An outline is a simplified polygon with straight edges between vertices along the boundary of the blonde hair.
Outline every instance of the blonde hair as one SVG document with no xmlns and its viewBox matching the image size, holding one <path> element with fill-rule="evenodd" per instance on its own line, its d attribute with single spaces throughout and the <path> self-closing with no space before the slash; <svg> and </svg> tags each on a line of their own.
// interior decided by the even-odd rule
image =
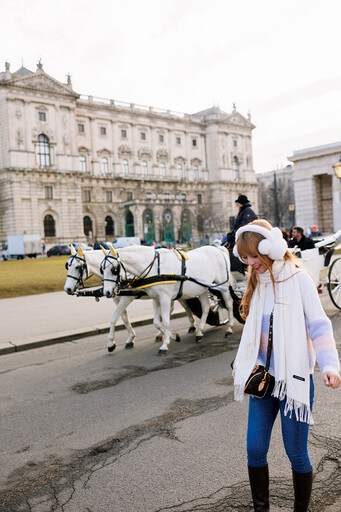
<svg viewBox="0 0 341 512">
<path fill-rule="evenodd" d="M 266 255 L 259 253 L 258 248 L 259 242 L 266 237 L 258 233 L 250 231 L 245 231 L 239 236 L 236 244 L 238 252 L 241 258 L 249 255 L 258 257 L 269 271 L 274 288 L 275 286 L 275 280 L 272 271 L 273 260 Z M 255 270 L 251 267 L 248 268 L 248 277 L 247 288 L 240 305 L 240 309 L 241 317 L 245 320 L 249 313 L 251 300 L 259 279 Z M 255 225 L 269 230 L 273 229 L 271 225 L 266 219 L 258 219 L 250 223 L 250 225 Z M 292 262 L 297 268 L 301 267 L 296 257 L 287 249 L 283 257 L 284 260 Z"/>
</svg>

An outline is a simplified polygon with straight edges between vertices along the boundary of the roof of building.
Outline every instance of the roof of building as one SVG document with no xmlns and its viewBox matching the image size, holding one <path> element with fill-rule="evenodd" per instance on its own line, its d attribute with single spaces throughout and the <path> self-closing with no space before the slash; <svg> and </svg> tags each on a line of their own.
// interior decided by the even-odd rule
<svg viewBox="0 0 341 512">
<path fill-rule="evenodd" d="M 223 111 L 217 106 L 214 106 L 212 107 L 199 112 L 197 112 L 193 115 L 199 116 L 206 117 L 216 116 L 214 117 L 220 117 L 228 115 L 227 113 Z"/>
<path fill-rule="evenodd" d="M 29 70 L 22 65 L 18 70 L 13 73 L 13 75 L 19 75 L 23 76 L 31 74 L 33 74 L 33 72 Z"/>
</svg>

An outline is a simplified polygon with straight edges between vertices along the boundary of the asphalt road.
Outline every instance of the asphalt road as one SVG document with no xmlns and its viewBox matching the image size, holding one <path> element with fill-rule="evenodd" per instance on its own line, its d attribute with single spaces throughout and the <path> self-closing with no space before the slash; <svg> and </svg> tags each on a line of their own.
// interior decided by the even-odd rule
<svg viewBox="0 0 341 512">
<path fill-rule="evenodd" d="M 158 346 L 153 340 L 155 331 L 151 324 L 136 328 L 137 336 L 135 349 L 124 350 L 125 331 L 117 333 L 122 341 L 111 355 L 105 351 L 106 338 L 104 334 L 66 343 L 5 355 L 0 358 L 1 391 L 0 420 L 1 452 L 0 511 L 127 512 L 192 512 L 251 511 L 251 499 L 247 478 L 245 446 L 245 435 L 247 416 L 247 398 L 241 403 L 234 402 L 230 363 L 234 359 L 242 327 L 237 323 L 236 331 L 228 340 L 224 339 L 224 327 L 212 328 L 207 325 L 203 344 L 195 344 L 193 335 L 187 334 L 187 318 L 173 320 L 173 329 L 181 334 L 182 343 L 171 343 L 168 356 L 157 357 Z M 316 398 L 314 414 L 315 425 L 311 429 L 309 447 L 315 474 L 311 512 L 339 512 L 341 508 L 341 392 L 324 388 L 318 368 L 315 373 Z M 275 426 L 269 454 L 272 512 L 292 511 L 292 491 L 290 466 L 283 449 L 279 420 Z M 328 313 L 333 321 L 339 351 L 341 347 L 341 313 L 328 305 Z"/>
</svg>

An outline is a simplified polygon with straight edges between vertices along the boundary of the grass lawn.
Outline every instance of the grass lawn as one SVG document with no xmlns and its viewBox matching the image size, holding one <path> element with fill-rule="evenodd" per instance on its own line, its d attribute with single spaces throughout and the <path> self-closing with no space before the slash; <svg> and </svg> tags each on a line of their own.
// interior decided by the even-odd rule
<svg viewBox="0 0 341 512">
<path fill-rule="evenodd" d="M 65 263 L 70 256 L 55 256 L 49 258 L 45 257 L 34 259 L 13 260 L 7 261 L 0 261 L 0 299 L 16 297 L 20 296 L 62 291 L 65 283 L 67 272 L 65 268 Z M 86 281 L 86 286 L 93 286 L 101 284 L 100 280 L 95 276 Z"/>
</svg>

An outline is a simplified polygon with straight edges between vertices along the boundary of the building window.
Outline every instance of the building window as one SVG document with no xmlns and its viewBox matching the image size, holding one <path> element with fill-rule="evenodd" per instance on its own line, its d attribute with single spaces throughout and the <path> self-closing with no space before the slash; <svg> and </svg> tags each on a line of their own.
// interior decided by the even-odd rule
<svg viewBox="0 0 341 512">
<path fill-rule="evenodd" d="M 237 147 L 237 140 L 233 140 L 233 143 L 234 147 Z"/>
<path fill-rule="evenodd" d="M 83 201 L 86 202 L 91 202 L 91 191 L 86 189 L 84 190 L 83 191 Z"/>
<path fill-rule="evenodd" d="M 85 216 L 83 219 L 83 224 L 84 234 L 90 238 L 92 238 L 93 229 L 92 228 L 92 221 L 90 217 L 89 216 Z"/>
<path fill-rule="evenodd" d="M 106 201 L 107 203 L 111 203 L 112 201 L 112 191 L 106 191 Z"/>
<path fill-rule="evenodd" d="M 124 159 L 122 163 L 123 170 L 123 174 L 128 175 L 129 171 L 129 164 L 128 160 Z"/>
<path fill-rule="evenodd" d="M 141 134 L 141 140 L 146 140 L 146 133 L 145 132 L 141 132 L 140 136 Z"/>
<path fill-rule="evenodd" d="M 183 179 L 183 166 L 182 164 L 178 164 L 177 167 L 178 173 L 178 177 L 179 179 Z"/>
<path fill-rule="evenodd" d="M 37 151 L 38 163 L 39 166 L 42 167 L 51 166 L 50 147 L 49 140 L 45 135 L 41 134 L 38 136 L 36 150 Z"/>
<path fill-rule="evenodd" d="M 86 156 L 83 155 L 79 157 L 79 168 L 81 172 L 86 172 L 87 169 Z"/>
<path fill-rule="evenodd" d="M 234 180 L 238 180 L 239 178 L 239 162 L 237 156 L 234 156 L 233 159 L 233 164 Z"/>
<path fill-rule="evenodd" d="M 84 133 L 85 131 L 84 124 L 80 123 L 78 123 L 78 132 L 80 133 Z"/>
<path fill-rule="evenodd" d="M 148 174 L 148 163 L 145 161 L 143 161 L 142 164 L 142 174 L 143 176 L 147 176 Z"/>
<path fill-rule="evenodd" d="M 112 237 L 114 234 L 114 221 L 112 217 L 110 216 L 106 216 L 105 219 L 105 232 L 106 240 L 108 236 Z"/>
<path fill-rule="evenodd" d="M 197 139 L 192 139 L 192 145 L 193 147 L 197 147 Z"/>
<path fill-rule="evenodd" d="M 122 129 L 121 132 L 121 137 L 123 138 L 127 138 L 127 131 L 124 129 Z"/>
<path fill-rule="evenodd" d="M 127 201 L 131 201 L 133 199 L 133 195 L 131 191 L 127 191 Z"/>
<path fill-rule="evenodd" d="M 108 163 L 108 159 L 107 157 L 103 157 L 101 160 L 101 165 L 102 171 L 104 174 L 108 174 L 109 170 Z"/>
<path fill-rule="evenodd" d="M 180 137 L 176 137 L 176 144 L 179 145 L 181 144 L 181 138 Z"/>
<path fill-rule="evenodd" d="M 163 162 L 161 162 L 160 165 L 160 177 L 166 177 L 166 164 Z"/>
<path fill-rule="evenodd" d="M 194 180 L 197 181 L 198 181 L 199 177 L 199 170 L 198 165 L 194 165 L 193 167 L 194 173 Z"/>
<path fill-rule="evenodd" d="M 47 237 L 55 237 L 56 235 L 55 225 L 55 221 L 52 215 L 49 214 L 44 217 L 44 236 Z"/>
<path fill-rule="evenodd" d="M 105 136 L 106 134 L 106 127 L 100 127 L 100 135 Z"/>
<path fill-rule="evenodd" d="M 45 199 L 53 199 L 53 187 L 51 186 L 45 186 Z"/>
<path fill-rule="evenodd" d="M 44 112 L 38 112 L 38 117 L 39 121 L 46 121 L 46 113 Z"/>
<path fill-rule="evenodd" d="M 202 204 L 202 194 L 198 194 L 197 197 L 198 204 Z"/>
<path fill-rule="evenodd" d="M 163 143 L 164 141 L 164 135 L 159 135 L 159 142 Z"/>
</svg>

